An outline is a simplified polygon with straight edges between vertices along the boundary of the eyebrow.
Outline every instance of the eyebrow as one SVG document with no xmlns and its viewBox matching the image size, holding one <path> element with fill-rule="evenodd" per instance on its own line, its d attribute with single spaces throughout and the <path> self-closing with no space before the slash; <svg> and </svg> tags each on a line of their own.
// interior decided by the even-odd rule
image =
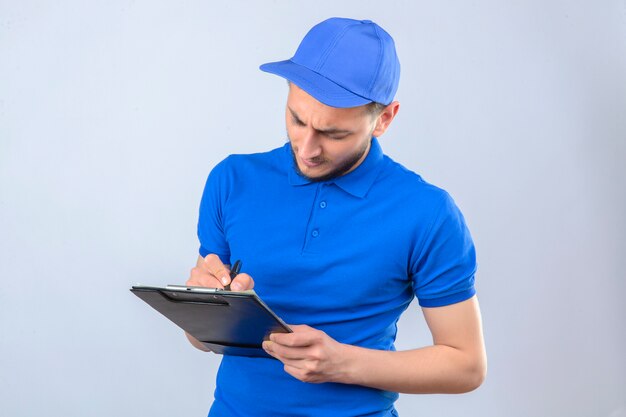
<svg viewBox="0 0 626 417">
<path fill-rule="evenodd" d="M 350 130 L 345 129 L 341 129 L 334 127 L 327 127 L 329 128 L 321 129 L 314 129 L 317 131 L 326 134 L 351 134 L 354 133 Z M 294 120 L 300 124 L 305 124 L 299 117 L 295 111 L 289 107 L 288 108 Z"/>
</svg>

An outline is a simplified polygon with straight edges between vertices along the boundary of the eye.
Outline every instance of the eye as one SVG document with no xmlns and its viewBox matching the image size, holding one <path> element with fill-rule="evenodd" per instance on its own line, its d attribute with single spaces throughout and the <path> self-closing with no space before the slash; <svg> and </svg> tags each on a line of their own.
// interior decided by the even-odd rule
<svg viewBox="0 0 626 417">
<path fill-rule="evenodd" d="M 344 139 L 348 136 L 350 135 L 346 134 L 323 134 L 327 137 L 332 140 L 340 140 Z"/>
<path fill-rule="evenodd" d="M 304 123 L 300 120 L 292 116 L 292 123 L 298 126 L 305 126 L 305 123 Z"/>
</svg>

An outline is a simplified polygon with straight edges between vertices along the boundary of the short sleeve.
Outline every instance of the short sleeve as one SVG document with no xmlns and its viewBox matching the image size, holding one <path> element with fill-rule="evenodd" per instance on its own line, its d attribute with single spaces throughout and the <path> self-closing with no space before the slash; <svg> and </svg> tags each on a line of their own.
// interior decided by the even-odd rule
<svg viewBox="0 0 626 417">
<path fill-rule="evenodd" d="M 457 303 L 470 298 L 475 294 L 474 277 L 476 270 L 476 257 L 474 244 L 462 214 L 450 196 L 444 192 L 442 201 L 422 245 L 413 255 L 410 267 L 414 291 L 421 307 L 438 307 Z"/>
<path fill-rule="evenodd" d="M 211 253 L 219 256 L 223 263 L 229 263 L 230 255 L 230 249 L 225 235 L 224 224 L 224 207 L 228 196 L 229 184 L 227 170 L 227 164 L 228 158 L 216 166 L 209 175 L 205 185 L 200 205 L 197 232 L 198 238 L 200 243 L 199 254 L 204 257 Z"/>
</svg>

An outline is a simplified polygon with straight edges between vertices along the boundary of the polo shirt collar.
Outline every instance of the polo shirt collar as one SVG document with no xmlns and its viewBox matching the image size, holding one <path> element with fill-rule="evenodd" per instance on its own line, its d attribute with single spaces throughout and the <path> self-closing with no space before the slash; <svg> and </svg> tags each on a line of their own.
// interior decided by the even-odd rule
<svg viewBox="0 0 626 417">
<path fill-rule="evenodd" d="M 376 179 L 382 166 L 383 158 L 383 153 L 377 138 L 373 137 L 371 143 L 370 149 L 364 161 L 354 170 L 349 173 L 337 178 L 325 182 L 328 183 L 333 183 L 348 193 L 356 197 L 364 198 Z M 289 160 L 288 180 L 291 185 L 296 186 L 311 184 L 313 182 L 298 174 L 293 159 L 291 147 L 289 142 L 285 146 L 286 154 Z"/>
</svg>

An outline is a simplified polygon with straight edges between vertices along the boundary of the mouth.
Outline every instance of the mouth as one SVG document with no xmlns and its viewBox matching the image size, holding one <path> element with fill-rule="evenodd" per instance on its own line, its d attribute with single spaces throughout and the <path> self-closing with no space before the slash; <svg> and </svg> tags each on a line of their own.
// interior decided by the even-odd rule
<svg viewBox="0 0 626 417">
<path fill-rule="evenodd" d="M 325 162 L 322 160 L 311 160 L 301 159 L 302 164 L 308 168 L 315 168 L 320 166 Z"/>
</svg>

